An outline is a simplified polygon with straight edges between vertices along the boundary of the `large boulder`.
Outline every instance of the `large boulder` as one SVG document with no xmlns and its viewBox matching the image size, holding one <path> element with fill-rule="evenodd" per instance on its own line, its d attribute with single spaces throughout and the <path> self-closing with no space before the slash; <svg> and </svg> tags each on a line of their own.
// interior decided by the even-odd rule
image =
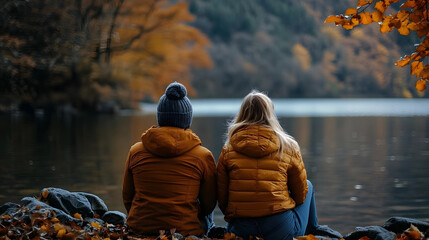
<svg viewBox="0 0 429 240">
<path fill-rule="evenodd" d="M 46 188 L 42 190 L 41 195 L 48 204 L 53 207 L 63 211 L 72 216 L 76 213 L 81 214 L 83 218 L 94 218 L 94 211 L 92 210 L 92 206 L 90 202 L 87 197 L 81 194 L 74 192 L 69 192 L 69 191 L 57 188 Z"/>
<path fill-rule="evenodd" d="M 429 223 L 427 222 L 422 221 L 414 219 L 402 217 L 392 217 L 386 221 L 382 227 L 392 232 L 397 233 L 401 233 L 403 232 L 411 226 L 411 224 L 417 227 L 420 231 L 424 233 L 425 232 L 429 229 Z"/>
<path fill-rule="evenodd" d="M 339 233 L 339 232 L 332 229 L 326 225 L 320 225 L 312 232 L 310 233 L 316 236 L 320 236 L 324 238 L 335 239 L 339 239 L 343 238 L 342 234 Z"/>
<path fill-rule="evenodd" d="M 21 206 L 28 208 L 30 212 L 42 212 L 46 211 L 46 209 L 54 212 L 55 213 L 55 217 L 59 219 L 62 223 L 67 223 L 73 221 L 77 223 L 83 222 L 79 219 L 74 218 L 67 213 L 61 210 L 54 207 L 50 206 L 43 202 L 39 201 L 33 197 L 24 197 L 20 202 Z"/>
<path fill-rule="evenodd" d="M 369 237 L 372 240 L 395 240 L 396 238 L 396 234 L 383 228 L 379 226 L 368 226 L 366 227 L 358 227 L 352 232 L 348 234 L 343 238 L 346 240 L 357 240 L 365 236 Z"/>
<path fill-rule="evenodd" d="M 108 223 L 115 225 L 124 225 L 126 221 L 126 216 L 124 213 L 117 211 L 108 211 L 102 216 L 102 220 Z"/>
<path fill-rule="evenodd" d="M 108 208 L 104 201 L 101 198 L 96 195 L 89 193 L 81 192 L 77 192 L 77 194 L 84 196 L 89 202 L 93 211 L 101 217 L 102 216 L 108 211 Z"/>
<path fill-rule="evenodd" d="M 0 206 L 0 215 L 11 215 L 15 212 L 20 208 L 20 205 L 11 202 L 7 202 Z"/>
</svg>

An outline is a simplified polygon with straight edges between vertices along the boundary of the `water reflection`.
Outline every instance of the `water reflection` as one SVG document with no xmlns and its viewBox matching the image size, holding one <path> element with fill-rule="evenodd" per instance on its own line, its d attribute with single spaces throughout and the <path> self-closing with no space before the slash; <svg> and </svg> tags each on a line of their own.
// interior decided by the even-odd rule
<svg viewBox="0 0 429 240">
<path fill-rule="evenodd" d="M 391 216 L 401 216 L 429 220 L 429 191 L 428 185 L 429 159 L 429 118 L 425 117 L 282 117 L 281 123 L 300 143 L 309 178 L 315 186 L 319 219 L 322 224 L 327 224 L 345 234 L 351 231 L 357 226 L 380 225 Z M 135 115 L 121 116 L 99 115 L 68 118 L 55 117 L 47 119 L 14 118 L 9 116 L 0 116 L 0 128 L 2 135 L 0 139 L 0 204 L 8 201 L 17 202 L 24 196 L 37 195 L 43 187 L 53 186 L 73 191 L 84 191 L 96 194 L 105 200 L 110 209 L 124 211 L 121 200 L 121 187 L 124 162 L 130 146 L 140 139 L 141 133 L 156 122 L 156 115 Z M 222 148 L 227 117 L 195 117 L 191 128 L 201 137 L 203 144 L 209 148 L 217 159 Z M 222 225 L 222 216 L 218 214 L 216 221 Z"/>
</svg>

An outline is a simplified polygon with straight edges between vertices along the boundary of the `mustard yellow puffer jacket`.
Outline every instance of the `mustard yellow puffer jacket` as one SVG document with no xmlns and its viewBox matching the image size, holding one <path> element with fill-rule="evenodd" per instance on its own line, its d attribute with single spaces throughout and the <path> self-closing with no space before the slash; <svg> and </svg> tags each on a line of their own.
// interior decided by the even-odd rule
<svg viewBox="0 0 429 240">
<path fill-rule="evenodd" d="M 198 218 L 199 214 L 203 216 L 211 213 L 216 205 L 216 164 L 210 151 L 202 146 L 199 138 L 189 129 L 185 130 L 173 127 L 152 127 L 142 135 L 141 141 L 131 147 L 126 163 L 123 184 L 123 202 L 128 213 L 127 224 L 134 231 L 141 234 L 158 234 L 160 230 L 169 230 L 173 228 L 183 235 L 203 235 L 204 231 Z"/>
<path fill-rule="evenodd" d="M 219 158 L 217 167 L 218 189 L 218 205 L 225 216 L 225 220 L 229 221 L 234 218 L 245 218 L 266 216 L 291 209 L 304 202 L 308 188 L 306 180 L 307 178 L 305 167 L 299 150 L 289 153 L 285 151 L 280 155 L 279 151 L 280 145 L 280 140 L 272 129 L 260 126 L 248 126 L 236 132 L 231 138 L 228 145 L 224 147 Z"/>
</svg>

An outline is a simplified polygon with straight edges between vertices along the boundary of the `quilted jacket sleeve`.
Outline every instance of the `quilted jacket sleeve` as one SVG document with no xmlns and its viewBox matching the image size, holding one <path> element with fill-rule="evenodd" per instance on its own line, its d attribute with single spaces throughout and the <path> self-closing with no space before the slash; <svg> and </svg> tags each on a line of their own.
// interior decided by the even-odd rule
<svg viewBox="0 0 429 240">
<path fill-rule="evenodd" d="M 131 159 L 131 149 L 130 151 L 127 158 L 125 166 L 123 182 L 122 193 L 123 202 L 125 207 L 127 211 L 127 213 L 129 213 L 134 195 L 135 194 L 133 177 L 131 173 L 131 169 L 129 167 Z"/>
<path fill-rule="evenodd" d="M 225 214 L 228 202 L 228 188 L 229 178 L 228 173 L 225 162 L 224 154 L 224 150 L 223 150 L 219 158 L 217 166 L 217 181 L 218 189 L 217 187 L 218 197 L 218 205 L 221 211 Z"/>
<path fill-rule="evenodd" d="M 210 152 L 206 154 L 206 159 L 203 160 L 204 173 L 201 181 L 200 188 L 199 198 L 200 202 L 201 212 L 204 216 L 212 212 L 216 205 L 217 196 L 216 195 L 216 164 L 213 156 Z"/>
<path fill-rule="evenodd" d="M 291 156 L 290 168 L 288 170 L 288 185 L 291 195 L 297 205 L 302 204 L 305 200 L 308 189 L 307 181 L 307 176 L 303 160 L 300 152 L 298 151 L 295 156 Z"/>
</svg>

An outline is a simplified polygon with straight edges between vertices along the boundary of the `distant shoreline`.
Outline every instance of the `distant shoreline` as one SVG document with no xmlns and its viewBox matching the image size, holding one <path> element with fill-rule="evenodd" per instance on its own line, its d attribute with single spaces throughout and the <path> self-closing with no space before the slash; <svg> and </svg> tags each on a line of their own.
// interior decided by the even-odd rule
<svg viewBox="0 0 429 240">
<path fill-rule="evenodd" d="M 411 116 L 429 116 L 429 99 L 382 98 L 346 99 L 324 99 L 273 99 L 276 113 L 280 117 L 351 117 L 374 116 L 410 117 Z M 241 104 L 241 99 L 191 99 L 195 117 L 234 116 Z M 156 114 L 157 103 L 140 103 L 141 112 L 135 111 L 131 114 Z M 130 112 L 121 112 L 125 115 L 130 114 Z"/>
</svg>

